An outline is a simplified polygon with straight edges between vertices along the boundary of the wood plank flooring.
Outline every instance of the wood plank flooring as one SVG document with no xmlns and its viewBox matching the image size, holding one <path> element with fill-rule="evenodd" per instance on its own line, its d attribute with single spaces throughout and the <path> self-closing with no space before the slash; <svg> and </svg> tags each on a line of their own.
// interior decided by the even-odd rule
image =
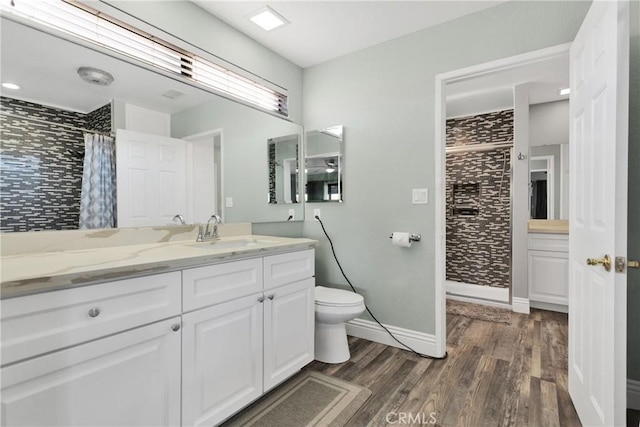
<svg viewBox="0 0 640 427">
<path fill-rule="evenodd" d="M 348 362 L 334 365 L 314 362 L 306 368 L 350 381 L 370 389 L 373 395 L 349 422 L 348 426 L 425 425 L 452 426 L 581 426 L 567 390 L 567 315 L 534 309 L 530 315 L 513 313 L 510 324 L 487 322 L 454 315 L 447 315 L 448 359 L 434 360 L 421 358 L 407 351 L 356 338 L 348 337 L 352 356 Z"/>
</svg>

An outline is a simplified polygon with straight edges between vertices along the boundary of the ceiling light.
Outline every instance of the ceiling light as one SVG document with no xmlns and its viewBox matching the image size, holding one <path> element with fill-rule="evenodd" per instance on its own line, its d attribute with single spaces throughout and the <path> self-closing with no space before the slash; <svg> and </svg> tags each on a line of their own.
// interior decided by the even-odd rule
<svg viewBox="0 0 640 427">
<path fill-rule="evenodd" d="M 2 83 L 2 87 L 6 88 L 7 89 L 16 90 L 20 89 L 20 85 L 19 87 L 18 85 L 13 83 L 8 83 Z"/>
<path fill-rule="evenodd" d="M 559 90 L 559 94 L 562 96 L 571 94 L 570 93 L 570 88 L 563 88 Z"/>
<path fill-rule="evenodd" d="M 274 29 L 282 26 L 289 23 L 284 17 L 269 7 L 268 6 L 260 10 L 250 17 L 250 20 L 262 28 L 266 31 L 270 31 Z"/>
<path fill-rule="evenodd" d="M 102 86 L 107 86 L 111 84 L 114 80 L 113 76 L 109 73 L 105 71 L 96 68 L 90 67 L 80 67 L 77 71 L 80 78 L 86 82 L 97 85 Z"/>
<path fill-rule="evenodd" d="M 333 168 L 329 167 L 331 168 L 326 168 L 326 172 L 329 173 L 333 173 L 335 170 L 335 168 Z"/>
</svg>

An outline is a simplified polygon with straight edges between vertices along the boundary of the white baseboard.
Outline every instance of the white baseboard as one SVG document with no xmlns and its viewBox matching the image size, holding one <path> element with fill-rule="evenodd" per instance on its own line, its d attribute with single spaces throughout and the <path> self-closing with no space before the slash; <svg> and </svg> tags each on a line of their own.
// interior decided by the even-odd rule
<svg viewBox="0 0 640 427">
<path fill-rule="evenodd" d="M 640 381 L 637 380 L 627 379 L 627 408 L 636 410 L 640 410 Z"/>
<path fill-rule="evenodd" d="M 454 300 L 459 301 L 488 306 L 502 308 L 511 309 L 511 305 L 505 302 L 499 302 L 491 300 L 487 300 L 479 298 L 475 298 L 463 296 L 452 294 L 447 294 L 447 300 Z"/>
<path fill-rule="evenodd" d="M 376 323 L 372 321 L 357 318 L 346 323 L 347 334 L 352 336 L 395 347 L 406 349 L 392 338 L 387 332 Z M 401 341 L 412 348 L 417 352 L 436 357 L 443 356 L 436 353 L 436 339 L 435 335 L 415 331 L 388 325 L 383 325 Z"/>
<path fill-rule="evenodd" d="M 530 307 L 544 310 L 564 313 L 568 313 L 568 305 L 563 305 L 551 303 L 542 302 L 538 301 L 530 301 Z"/>
<path fill-rule="evenodd" d="M 448 295 L 449 294 L 473 298 L 479 298 L 485 300 L 507 303 L 509 302 L 509 288 L 500 288 L 488 286 L 483 286 L 447 280 L 445 283 L 445 289 Z"/>
<path fill-rule="evenodd" d="M 512 311 L 514 312 L 528 314 L 530 313 L 530 304 L 529 299 L 526 298 L 512 297 Z"/>
</svg>

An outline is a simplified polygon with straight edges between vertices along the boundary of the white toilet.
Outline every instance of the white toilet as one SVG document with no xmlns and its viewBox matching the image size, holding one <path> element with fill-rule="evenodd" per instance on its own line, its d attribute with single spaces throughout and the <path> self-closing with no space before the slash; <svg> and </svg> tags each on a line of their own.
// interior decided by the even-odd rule
<svg viewBox="0 0 640 427">
<path fill-rule="evenodd" d="M 345 326 L 346 322 L 353 319 L 362 313 L 365 309 L 364 298 L 360 295 L 349 291 L 318 286 L 315 289 L 315 359 L 325 363 L 341 363 L 349 360 L 350 356 Z"/>
</svg>

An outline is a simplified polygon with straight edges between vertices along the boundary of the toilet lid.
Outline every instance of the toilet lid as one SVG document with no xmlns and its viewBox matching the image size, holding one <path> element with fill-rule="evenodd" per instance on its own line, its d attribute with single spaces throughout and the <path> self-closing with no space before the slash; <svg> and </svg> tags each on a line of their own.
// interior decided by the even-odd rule
<svg viewBox="0 0 640 427">
<path fill-rule="evenodd" d="M 339 289 L 329 288 L 321 286 L 317 286 L 315 289 L 315 303 L 319 305 L 330 306 L 353 306 L 362 304 L 364 300 L 362 296 L 353 292 Z"/>
</svg>

